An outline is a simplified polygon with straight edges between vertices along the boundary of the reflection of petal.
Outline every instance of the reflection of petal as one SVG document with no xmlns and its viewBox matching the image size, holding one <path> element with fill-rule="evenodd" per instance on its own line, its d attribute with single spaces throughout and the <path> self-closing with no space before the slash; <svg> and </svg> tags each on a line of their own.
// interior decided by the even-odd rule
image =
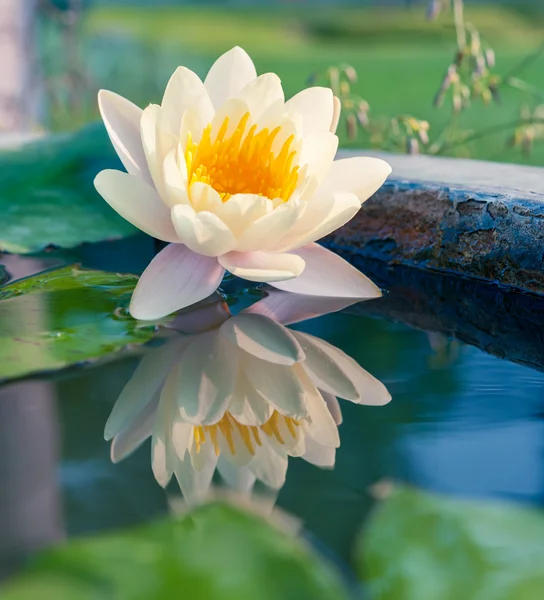
<svg viewBox="0 0 544 600">
<path fill-rule="evenodd" d="M 340 405 L 338 401 L 337 397 L 329 393 L 320 390 L 320 392 L 327 405 L 328 408 L 336 424 L 339 425 L 343 423 L 343 418 Z"/>
<path fill-rule="evenodd" d="M 237 467 L 223 457 L 219 457 L 217 465 L 220 474 L 229 486 L 243 493 L 251 491 L 257 479 L 249 467 Z"/>
<path fill-rule="evenodd" d="M 303 455 L 304 460 L 319 467 L 333 467 L 335 462 L 336 449 L 333 447 L 321 445 L 314 439 L 309 434 L 306 438 L 305 452 Z"/>
<path fill-rule="evenodd" d="M 120 460 L 152 434 L 152 468 L 158 482 L 165 487 L 174 472 L 188 503 L 202 499 L 211 482 L 216 467 L 228 484 L 244 492 L 251 491 L 256 480 L 278 490 L 285 480 L 288 457 L 300 457 L 320 467 L 334 466 L 336 448 L 340 444 L 338 429 L 342 416 L 337 395 L 358 403 L 382 405 L 391 398 L 384 386 L 339 349 L 316 337 L 286 328 L 280 321 L 290 322 L 340 309 L 358 300 L 295 295 L 273 290 L 267 297 L 233 317 L 219 294 L 214 294 L 178 315 L 173 326 L 192 332 L 160 348 L 151 349 L 124 390 L 109 420 L 106 433 L 115 436 L 112 446 L 112 460 Z"/>
<path fill-rule="evenodd" d="M 320 396 L 312 401 L 311 412 L 311 419 L 307 426 L 308 433 L 322 445 L 335 448 L 340 446 L 340 441 L 337 426 L 323 398 Z"/>
<path fill-rule="evenodd" d="M 162 347 L 148 349 L 132 376 L 123 389 L 112 410 L 105 427 L 104 438 L 109 440 L 126 428 L 133 425 L 132 421 L 139 417 L 141 413 L 159 390 L 174 364 L 178 359 L 189 341 L 185 338 L 166 343 Z"/>
<path fill-rule="evenodd" d="M 285 482 L 288 463 L 287 459 L 280 456 L 268 447 L 263 445 L 259 449 L 257 454 L 250 464 L 249 467 L 257 479 L 261 480 L 267 485 L 273 488 L 280 488 Z"/>
<path fill-rule="evenodd" d="M 391 400 L 391 396 L 383 384 L 367 372 L 354 360 L 339 349 L 316 337 L 300 332 L 293 332 L 307 353 L 308 359 L 304 364 L 304 368 L 319 388 L 325 391 L 356 403 L 375 405 L 382 405 L 387 403 Z"/>
<path fill-rule="evenodd" d="M 198 424 L 217 421 L 224 412 L 235 386 L 237 371 L 237 354 L 225 350 L 226 341 L 212 331 L 197 336 L 187 348 L 177 368 L 171 371 L 166 384 L 172 395 L 172 399 L 184 420 L 189 423 Z"/>
<path fill-rule="evenodd" d="M 355 298 L 343 298 L 311 296 L 300 294 L 293 294 L 273 289 L 268 289 L 266 297 L 247 308 L 243 312 L 249 314 L 260 314 L 284 325 L 296 323 L 339 311 L 359 301 Z"/>
<path fill-rule="evenodd" d="M 291 365 L 304 359 L 304 354 L 294 336 L 289 330 L 270 319 L 257 315 L 243 313 L 223 323 L 220 330 L 221 334 L 233 344 L 259 359 L 285 365 Z"/>
<path fill-rule="evenodd" d="M 250 355 L 245 355 L 241 361 L 240 366 L 247 379 L 267 402 L 279 411 L 296 419 L 304 419 L 308 417 L 308 411 L 305 401 L 305 391 L 294 369 L 290 367 L 262 361 Z"/>
<path fill-rule="evenodd" d="M 137 416 L 133 420 L 130 424 L 113 438 L 111 446 L 111 459 L 114 464 L 124 459 L 137 449 L 152 433 L 156 415 L 160 394 L 157 392 L 151 401 L 147 403 Z"/>
<path fill-rule="evenodd" d="M 199 470 L 194 469 L 190 456 L 187 454 L 183 460 L 177 462 L 175 469 L 175 475 L 187 504 L 193 504 L 203 498 L 208 490 L 217 464 L 217 458 L 213 452 L 213 448 L 202 449 L 204 461 L 203 468 Z"/>
</svg>

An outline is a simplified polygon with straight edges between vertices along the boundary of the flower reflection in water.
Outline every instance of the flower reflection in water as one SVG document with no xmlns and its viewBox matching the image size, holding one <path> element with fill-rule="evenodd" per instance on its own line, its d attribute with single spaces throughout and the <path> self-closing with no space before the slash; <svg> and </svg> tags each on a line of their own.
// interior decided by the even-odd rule
<svg viewBox="0 0 544 600">
<path fill-rule="evenodd" d="M 105 437 L 112 440 L 112 460 L 118 462 L 152 436 L 152 468 L 157 481 L 164 487 L 175 474 L 186 501 L 193 502 L 203 497 L 209 488 L 216 468 L 228 485 L 240 491 L 250 491 L 257 480 L 274 489 L 279 489 L 285 480 L 289 456 L 298 457 L 321 467 L 334 466 L 336 449 L 340 444 L 338 429 L 342 416 L 337 397 L 361 404 L 383 405 L 391 399 L 386 387 L 339 349 L 316 337 L 290 329 L 286 325 L 338 310 L 352 304 L 354 300 L 308 297 L 273 291 L 265 298 L 233 317 L 217 295 L 178 316 L 175 326 L 185 333 L 160 347 L 150 349 L 123 390 L 106 424 Z"/>
</svg>

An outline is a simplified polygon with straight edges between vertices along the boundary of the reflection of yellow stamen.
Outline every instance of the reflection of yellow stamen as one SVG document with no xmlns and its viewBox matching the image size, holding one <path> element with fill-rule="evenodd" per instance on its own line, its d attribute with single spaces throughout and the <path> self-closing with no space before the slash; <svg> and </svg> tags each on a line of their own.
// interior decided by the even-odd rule
<svg viewBox="0 0 544 600">
<path fill-rule="evenodd" d="M 219 429 L 225 438 L 232 454 L 235 455 L 236 451 L 232 434 L 232 425 L 230 421 L 230 415 L 227 411 L 222 419 L 218 424 Z"/>
<path fill-rule="evenodd" d="M 255 453 L 251 439 L 250 428 L 241 424 L 234 420 L 236 426 L 241 436 L 244 443 L 250 454 L 254 455 Z"/>
<path fill-rule="evenodd" d="M 272 199 L 277 198 L 287 201 L 295 190 L 299 179 L 299 165 L 292 166 L 298 153 L 293 147 L 295 135 L 288 136 L 277 153 L 273 153 L 272 148 L 276 139 L 281 132 L 281 126 L 271 130 L 264 128 L 257 132 L 257 125 L 253 124 L 246 133 L 246 129 L 250 116 L 247 112 L 241 118 L 233 131 L 228 136 L 229 116 L 225 117 L 213 141 L 211 124 L 204 129 L 198 144 L 193 141 L 192 133 L 188 133 L 185 148 L 185 159 L 187 168 L 189 187 L 194 183 L 201 182 L 209 185 L 217 191 L 225 203 L 233 194 L 241 193 L 258 194 Z"/>
<path fill-rule="evenodd" d="M 220 449 L 217 438 L 217 430 L 215 426 L 210 426 L 212 427 L 208 427 L 209 434 L 214 447 L 215 455 L 218 456 L 220 455 Z"/>
<path fill-rule="evenodd" d="M 278 427 L 281 421 L 283 421 L 293 438 L 297 438 L 297 428 L 299 425 L 299 421 L 282 415 L 275 410 L 267 422 L 259 426 L 250 426 L 239 423 L 229 412 L 226 412 L 220 421 L 212 425 L 195 426 L 193 430 L 194 434 L 194 441 L 196 453 L 200 452 L 203 445 L 206 441 L 206 433 L 208 433 L 215 452 L 216 456 L 220 456 L 221 450 L 218 439 L 218 435 L 222 435 L 226 441 L 229 449 L 232 455 L 236 455 L 236 447 L 234 441 L 234 426 L 238 432 L 245 446 L 251 455 L 255 455 L 256 450 L 256 446 L 262 446 L 262 441 L 260 437 L 260 430 L 269 437 L 274 439 L 281 444 L 285 444 L 284 439 Z"/>
<path fill-rule="evenodd" d="M 252 425 L 251 430 L 253 435 L 256 443 L 258 446 L 262 446 L 262 442 L 259 435 L 259 431 L 257 427 L 253 426 Z"/>
<path fill-rule="evenodd" d="M 296 439 L 297 435 L 297 433 L 295 427 L 295 423 L 293 419 L 286 417 L 284 419 L 288 429 L 292 436 L 292 437 Z"/>
</svg>

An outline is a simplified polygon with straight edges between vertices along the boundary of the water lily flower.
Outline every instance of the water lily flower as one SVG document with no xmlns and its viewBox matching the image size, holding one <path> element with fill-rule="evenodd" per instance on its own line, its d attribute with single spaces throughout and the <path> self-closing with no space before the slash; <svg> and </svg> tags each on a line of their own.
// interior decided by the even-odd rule
<svg viewBox="0 0 544 600">
<path fill-rule="evenodd" d="M 273 489 L 279 489 L 285 480 L 289 456 L 298 456 L 320 467 L 334 466 L 336 449 L 340 444 L 338 429 L 342 417 L 337 395 L 356 403 L 382 405 L 391 399 L 385 387 L 342 351 L 313 336 L 286 328 L 270 315 L 289 323 L 321 313 L 308 307 L 309 299 L 298 302 L 295 295 L 279 292 L 232 317 L 221 302 L 213 302 L 183 315 L 177 326 L 194 332 L 148 352 L 123 390 L 106 424 L 105 437 L 112 440 L 112 460 L 117 461 L 128 455 L 146 439 L 152 436 L 152 468 L 158 482 L 165 487 L 174 473 L 187 503 L 201 499 L 209 488 L 216 468 L 228 484 L 240 491 L 249 491 L 257 479 Z M 339 310 L 343 306 L 337 302 L 330 310 Z"/>
<path fill-rule="evenodd" d="M 136 286 L 130 307 L 131 314 L 138 319 L 157 319 L 205 298 L 217 289 L 226 270 L 252 282 L 267 282 L 280 289 L 297 293 L 364 298 L 380 296 L 378 288 L 366 277 L 335 254 L 314 243 L 350 220 L 365 201 L 381 186 L 391 170 L 386 162 L 369 156 L 334 160 L 339 140 L 334 132 L 339 119 L 339 105 L 329 88 L 310 87 L 286 101 L 279 77 L 271 72 L 258 76 L 250 56 L 237 46 L 215 61 L 204 81 L 186 67 L 179 67 L 170 79 L 160 105 L 152 104 L 143 110 L 114 92 L 101 90 L 98 103 L 109 137 L 127 172 L 104 170 L 95 179 L 96 189 L 117 213 L 141 230 L 170 244 L 153 259 Z"/>
</svg>

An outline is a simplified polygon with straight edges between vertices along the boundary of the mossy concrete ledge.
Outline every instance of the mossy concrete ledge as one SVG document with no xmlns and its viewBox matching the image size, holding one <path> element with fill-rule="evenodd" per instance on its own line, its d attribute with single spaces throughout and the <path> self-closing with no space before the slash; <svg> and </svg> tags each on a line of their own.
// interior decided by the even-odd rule
<svg viewBox="0 0 544 600">
<path fill-rule="evenodd" d="M 544 294 L 544 169 L 510 164 L 420 156 L 401 156 L 382 153 L 372 153 L 388 161 L 394 170 L 388 181 L 364 206 L 354 219 L 324 240 L 325 244 L 346 257 L 354 259 L 356 255 L 397 264 L 406 264 L 475 277 Z M 371 152 L 341 152 L 342 157 L 372 154 Z"/>
</svg>

